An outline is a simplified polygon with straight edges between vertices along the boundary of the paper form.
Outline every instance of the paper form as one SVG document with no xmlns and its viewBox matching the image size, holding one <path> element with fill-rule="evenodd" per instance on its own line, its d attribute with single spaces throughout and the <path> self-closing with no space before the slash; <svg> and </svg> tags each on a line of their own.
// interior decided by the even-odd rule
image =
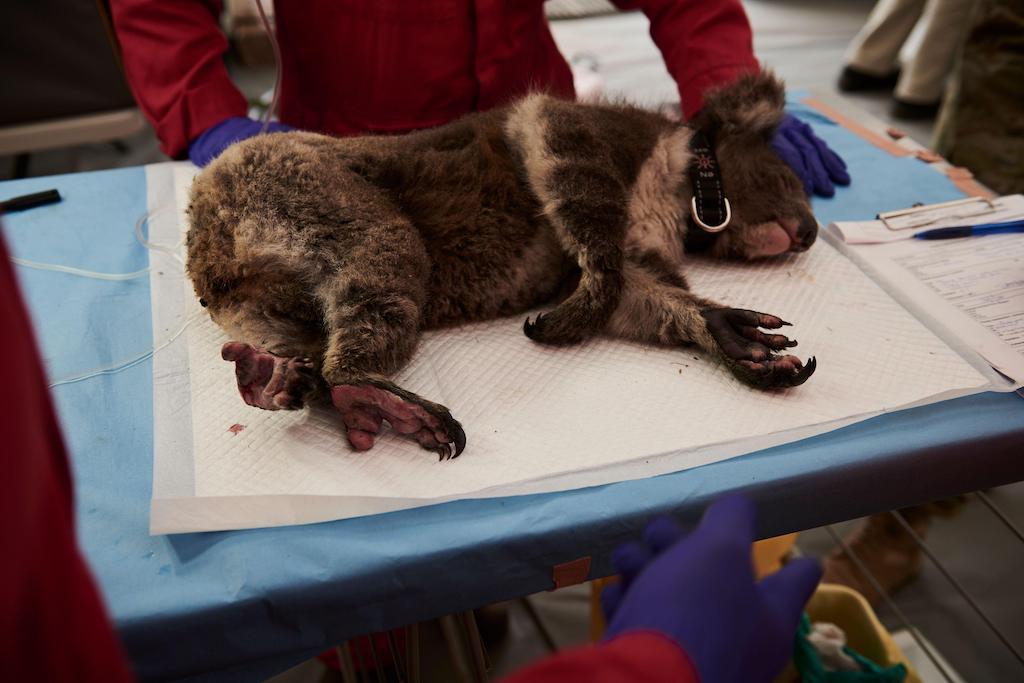
<svg viewBox="0 0 1024 683">
<path fill-rule="evenodd" d="M 849 249 L 859 258 L 864 259 L 879 276 L 910 299 L 914 304 L 975 350 L 1000 372 L 1018 383 L 1024 382 L 1024 234 L 1005 234 L 933 241 L 913 240 L 859 246 Z"/>
</svg>

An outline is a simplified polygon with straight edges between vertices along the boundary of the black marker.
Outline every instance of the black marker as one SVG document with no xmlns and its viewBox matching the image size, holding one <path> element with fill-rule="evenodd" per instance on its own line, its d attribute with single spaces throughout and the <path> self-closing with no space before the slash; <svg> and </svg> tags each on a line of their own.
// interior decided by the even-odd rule
<svg viewBox="0 0 1024 683">
<path fill-rule="evenodd" d="M 28 209 L 61 201 L 61 197 L 59 193 L 56 189 L 50 189 L 44 191 L 12 198 L 4 201 L 0 202 L 0 212 L 9 213 Z"/>
</svg>

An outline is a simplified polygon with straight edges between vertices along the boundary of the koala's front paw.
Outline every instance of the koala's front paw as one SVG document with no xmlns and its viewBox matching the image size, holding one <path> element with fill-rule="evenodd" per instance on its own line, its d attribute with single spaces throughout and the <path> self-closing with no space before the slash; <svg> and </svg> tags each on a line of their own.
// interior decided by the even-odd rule
<svg viewBox="0 0 1024 683">
<path fill-rule="evenodd" d="M 249 405 L 268 410 L 295 410 L 304 407 L 306 398 L 316 390 L 319 381 L 313 362 L 307 358 L 276 356 L 262 349 L 240 342 L 227 342 L 222 347 L 222 358 L 235 363 L 236 378 L 239 391 L 244 401 Z"/>
<path fill-rule="evenodd" d="M 780 388 L 797 386 L 804 383 L 816 370 L 816 359 L 812 356 L 805 366 L 795 355 L 778 355 L 774 352 L 797 346 L 797 342 L 779 334 L 766 334 L 757 328 L 776 329 L 790 324 L 775 316 L 748 310 L 723 308 L 701 310 L 710 333 L 719 347 L 720 354 L 735 375 L 749 385 L 760 388 Z"/>
</svg>

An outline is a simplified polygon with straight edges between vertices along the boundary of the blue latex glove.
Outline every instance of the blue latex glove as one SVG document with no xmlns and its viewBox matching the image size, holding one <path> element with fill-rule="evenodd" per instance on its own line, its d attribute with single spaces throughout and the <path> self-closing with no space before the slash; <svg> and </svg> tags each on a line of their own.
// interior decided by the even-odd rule
<svg viewBox="0 0 1024 683">
<path fill-rule="evenodd" d="M 205 166 L 218 156 L 228 147 L 236 142 L 258 135 L 263 129 L 263 122 L 244 117 L 231 117 L 209 128 L 196 138 L 189 146 L 188 155 L 194 164 L 201 167 Z M 290 126 L 276 122 L 271 122 L 266 132 L 283 132 L 293 130 Z"/>
<path fill-rule="evenodd" d="M 819 138 L 808 124 L 787 113 L 776 132 L 771 144 L 777 155 L 792 168 L 801 180 L 808 195 L 813 193 L 823 197 L 832 197 L 835 192 L 834 185 L 849 185 L 850 178 L 843 160 Z"/>
<path fill-rule="evenodd" d="M 654 519 L 646 529 L 644 543 L 629 543 L 618 548 L 611 558 L 623 581 L 608 587 L 601 597 L 608 625 L 606 639 L 632 631 L 658 631 L 680 644 L 696 667 L 702 683 L 769 683 L 782 670 L 792 653 L 799 619 L 822 574 L 817 562 L 808 558 L 793 560 L 781 570 L 756 584 L 750 547 L 754 539 L 755 508 L 749 500 L 734 495 L 711 504 L 697 529 L 685 538 L 680 528 L 666 516 Z"/>
</svg>

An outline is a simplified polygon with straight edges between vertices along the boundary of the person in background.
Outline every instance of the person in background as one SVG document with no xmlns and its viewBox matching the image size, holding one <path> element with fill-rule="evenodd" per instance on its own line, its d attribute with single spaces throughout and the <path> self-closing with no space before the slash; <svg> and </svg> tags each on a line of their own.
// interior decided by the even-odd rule
<svg viewBox="0 0 1024 683">
<path fill-rule="evenodd" d="M 865 25 L 853 40 L 848 50 L 845 66 L 838 81 L 839 89 L 846 92 L 894 89 L 891 112 L 894 117 L 904 119 L 932 119 L 938 111 L 957 50 L 963 38 L 975 0 L 878 0 Z M 899 58 L 908 37 L 920 23 L 920 40 L 907 62 L 900 69 Z"/>
<path fill-rule="evenodd" d="M 626 682 L 723 683 L 769 683 L 786 663 L 792 650 L 799 616 L 820 578 L 821 570 L 812 560 L 800 559 L 756 584 L 750 550 L 754 535 L 754 506 L 747 500 L 734 496 L 713 504 L 696 530 L 687 536 L 668 518 L 657 519 L 647 527 L 645 542 L 625 545 L 612 558 L 624 581 L 607 589 L 603 601 L 610 626 L 604 643 L 556 655 L 509 678 L 508 683 Z M 0 543 L 11 551 L 0 566 L 0 668 L 5 680 L 89 683 L 127 683 L 133 678 L 75 538 L 72 478 L 29 321 L 4 243 L 0 243 L 0 347 L 7 364 L 6 390 L 0 393 L 0 414 L 5 442 L 3 452 L 5 471 L 0 487 Z"/>
<path fill-rule="evenodd" d="M 1024 192 L 1024 3 L 1019 0 L 979 0 L 954 69 L 951 83 L 938 120 L 933 148 L 954 164 L 969 168 L 977 179 L 999 194 L 1007 195 Z"/>
<path fill-rule="evenodd" d="M 936 126 L 932 147 L 954 165 L 968 168 L 978 180 L 999 194 L 1006 195 L 1024 192 L 1024 15 L 1024 3 L 1019 0 L 978 0 L 968 18 L 961 17 L 954 33 L 966 32 L 966 36 L 955 55 L 952 73 Z M 864 519 L 844 541 L 888 596 L 918 578 L 924 558 L 919 544 L 890 514 L 884 513 Z M 880 604 L 882 596 L 843 548 L 837 547 L 824 559 L 825 582 L 846 585 L 857 590 L 873 604 Z M 899 510 L 917 537 L 925 538 L 933 522 L 953 517 L 967 505 L 968 497 L 962 496 Z"/>
<path fill-rule="evenodd" d="M 393 134 L 440 125 L 466 114 L 500 106 L 538 89 L 572 100 L 575 94 L 571 70 L 555 44 L 540 0 L 420 0 L 402 3 L 373 0 L 311 0 L 275 3 L 276 36 L 280 46 L 280 123 L 272 124 L 272 132 L 294 128 L 333 135 Z M 247 102 L 232 82 L 223 60 L 228 44 L 218 25 L 221 4 L 215 0 L 110 0 L 111 13 L 129 84 L 168 155 L 205 165 L 232 143 L 261 133 L 262 124 L 246 117 Z M 691 118 L 702 106 L 704 92 L 760 67 L 753 54 L 751 29 L 740 0 L 613 0 L 620 9 L 642 9 L 651 21 L 651 34 L 679 88 L 684 117 Z M 843 162 L 803 123 L 788 115 L 773 140 L 777 153 L 798 173 L 807 192 L 831 197 L 835 185 L 850 183 Z"/>
</svg>

